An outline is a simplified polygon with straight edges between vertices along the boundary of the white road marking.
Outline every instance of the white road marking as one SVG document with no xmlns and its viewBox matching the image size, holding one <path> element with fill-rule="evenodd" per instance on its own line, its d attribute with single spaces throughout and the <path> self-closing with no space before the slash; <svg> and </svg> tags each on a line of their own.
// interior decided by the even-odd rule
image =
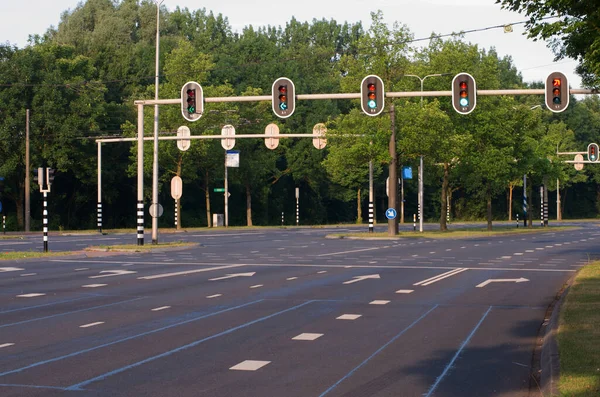
<svg viewBox="0 0 600 397">
<path fill-rule="evenodd" d="M 233 233 L 229 234 L 204 234 L 192 235 L 192 237 L 221 237 L 226 236 L 224 237 L 231 236 L 236 236 L 255 235 L 264 235 L 264 233 Z"/>
<path fill-rule="evenodd" d="M 375 300 L 373 301 L 372 301 L 368 304 L 375 305 L 385 305 L 391 302 L 388 300 Z"/>
<path fill-rule="evenodd" d="M 234 278 L 241 277 L 252 277 L 257 272 L 249 272 L 245 273 L 240 273 L 232 274 L 228 274 L 225 276 L 209 279 L 209 281 L 216 281 Z"/>
<path fill-rule="evenodd" d="M 522 253 L 515 253 L 513 255 L 517 256 L 521 256 L 524 254 Z"/>
<path fill-rule="evenodd" d="M 409 294 L 415 291 L 413 290 L 399 290 L 395 292 L 398 294 Z"/>
<path fill-rule="evenodd" d="M 87 285 L 82 285 L 83 288 L 95 288 L 107 286 L 107 284 L 91 284 Z"/>
<path fill-rule="evenodd" d="M 159 307 L 151 309 L 151 311 L 160 311 L 165 310 L 171 308 L 171 306 L 162 306 L 164 307 Z"/>
<path fill-rule="evenodd" d="M 89 268 L 77 268 L 79 269 L 74 269 L 74 271 L 80 271 L 89 270 Z"/>
<path fill-rule="evenodd" d="M 336 318 L 336 319 L 341 320 L 355 320 L 361 317 L 363 315 L 355 314 L 345 314 Z"/>
<path fill-rule="evenodd" d="M 37 275 L 37 273 L 25 273 L 27 274 L 22 274 L 19 276 L 24 277 Z"/>
<path fill-rule="evenodd" d="M 14 267 L 0 267 L 0 273 L 4 272 L 21 271 L 26 269 Z"/>
<path fill-rule="evenodd" d="M 458 268 L 453 270 L 452 270 L 433 277 L 421 281 L 413 284 L 417 286 L 421 285 L 422 286 L 426 286 L 442 280 L 449 277 L 453 276 L 469 269 L 465 268 Z"/>
<path fill-rule="evenodd" d="M 510 259 L 513 257 L 511 256 L 502 256 L 501 259 Z"/>
<path fill-rule="evenodd" d="M 122 270 L 102 270 L 104 271 L 100 271 L 100 275 L 93 276 L 87 277 L 91 279 L 109 277 L 122 275 L 133 274 L 137 273 L 137 271 Z"/>
<path fill-rule="evenodd" d="M 318 274 L 322 274 L 327 273 L 327 271 L 323 271 L 325 270 L 317 272 Z"/>
<path fill-rule="evenodd" d="M 206 298 L 210 299 L 215 298 L 222 296 L 222 294 L 213 294 L 215 295 L 206 296 Z"/>
<path fill-rule="evenodd" d="M 290 277 L 285 280 L 288 280 L 289 281 L 298 279 L 298 277 Z"/>
<path fill-rule="evenodd" d="M 437 252 L 433 251 L 431 252 L 428 253 L 430 254 L 434 254 Z"/>
<path fill-rule="evenodd" d="M 350 253 L 362 252 L 367 251 L 378 250 L 382 248 L 376 247 L 374 248 L 369 248 L 356 250 L 346 251 L 337 252 L 324 254 L 316 255 L 318 257 L 326 256 L 339 255 Z"/>
<path fill-rule="evenodd" d="M 205 268 L 193 270 L 170 273 L 157 274 L 150 276 L 138 277 L 138 279 L 150 280 L 155 279 L 184 275 L 205 272 L 209 271 L 225 269 L 246 266 L 242 264 L 240 265 L 226 265 L 222 266 Z"/>
<path fill-rule="evenodd" d="M 357 276 L 353 277 L 353 280 L 349 280 L 342 283 L 344 284 L 351 284 L 365 280 L 370 279 L 378 279 L 382 278 L 378 275 L 380 274 L 371 274 L 373 275 L 369 275 Z"/>
<path fill-rule="evenodd" d="M 259 288 L 264 286 L 263 284 L 260 284 L 256 285 L 250 286 L 250 290 L 251 289 Z"/>
<path fill-rule="evenodd" d="M 103 322 L 93 322 L 95 323 L 84 324 L 86 325 L 81 325 L 80 328 L 86 328 L 95 326 L 100 325 L 105 323 Z"/>
<path fill-rule="evenodd" d="M 17 295 L 17 297 L 27 298 L 43 296 L 47 294 L 44 293 L 31 293 L 27 294 Z"/>
<path fill-rule="evenodd" d="M 487 285 L 494 282 L 512 282 L 517 283 L 528 282 L 529 280 L 525 278 L 522 277 L 518 279 L 489 279 L 477 285 L 476 287 L 479 288 L 485 287 Z"/>
<path fill-rule="evenodd" d="M 528 253 L 532 253 L 536 251 L 534 250 L 527 250 L 524 252 Z"/>
<path fill-rule="evenodd" d="M 303 333 L 301 334 L 296 336 L 292 338 L 292 340 L 296 340 L 313 341 L 319 338 L 325 334 L 311 333 Z"/>
<path fill-rule="evenodd" d="M 246 360 L 230 368 L 230 370 L 252 371 L 255 371 L 271 363 L 271 361 Z"/>
<path fill-rule="evenodd" d="M 2 348 L 9 347 L 14 345 L 14 343 L 3 343 L 5 344 L 0 344 L 0 348 Z"/>
</svg>

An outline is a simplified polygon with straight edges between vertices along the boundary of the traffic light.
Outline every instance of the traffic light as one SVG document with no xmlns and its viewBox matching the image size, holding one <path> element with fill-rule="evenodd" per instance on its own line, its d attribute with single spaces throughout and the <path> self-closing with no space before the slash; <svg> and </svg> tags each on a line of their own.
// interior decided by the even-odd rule
<svg viewBox="0 0 600 397">
<path fill-rule="evenodd" d="M 587 150 L 588 156 L 588 161 L 593 162 L 597 162 L 599 159 L 599 148 L 598 144 L 594 143 L 590 143 L 588 146 Z"/>
<path fill-rule="evenodd" d="M 43 188 L 45 177 L 44 172 L 44 168 L 41 168 L 41 167 L 37 169 L 37 172 L 34 171 L 34 180 L 40 187 L 40 189 Z"/>
<path fill-rule="evenodd" d="M 568 81 L 565 75 L 560 72 L 552 72 L 547 78 L 545 84 L 545 100 L 547 108 L 553 112 L 561 112 L 565 110 L 569 103 L 569 90 Z"/>
<path fill-rule="evenodd" d="M 275 115 L 281 118 L 288 118 L 294 113 L 295 107 L 295 87 L 293 83 L 289 78 L 281 77 L 274 82 L 272 86 L 272 108 Z"/>
<path fill-rule="evenodd" d="M 55 169 L 47 168 L 46 168 L 46 176 L 47 184 L 50 185 L 52 184 L 54 179 Z"/>
<path fill-rule="evenodd" d="M 385 100 L 384 85 L 382 79 L 375 75 L 369 75 L 362 80 L 361 85 L 361 107 L 364 113 L 370 116 L 378 116 L 384 109 L 384 98 Z"/>
<path fill-rule="evenodd" d="M 181 111 L 184 118 L 188 121 L 196 121 L 203 115 L 203 91 L 201 86 L 195 82 L 188 82 L 181 88 Z"/>
<path fill-rule="evenodd" d="M 467 73 L 460 73 L 453 78 L 452 85 L 452 105 L 457 112 L 461 114 L 468 114 L 472 112 L 476 106 L 476 83 L 473 77 Z"/>
</svg>

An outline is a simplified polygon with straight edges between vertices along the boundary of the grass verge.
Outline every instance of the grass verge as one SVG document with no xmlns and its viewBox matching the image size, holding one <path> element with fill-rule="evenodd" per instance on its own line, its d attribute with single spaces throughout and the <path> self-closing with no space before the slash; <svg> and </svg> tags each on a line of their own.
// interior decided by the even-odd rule
<svg viewBox="0 0 600 397">
<path fill-rule="evenodd" d="M 477 228 L 441 231 L 430 231 L 418 232 L 414 231 L 404 232 L 399 232 L 397 236 L 389 236 L 387 232 L 370 233 L 366 232 L 354 233 L 337 233 L 328 235 L 329 237 L 346 238 L 362 238 L 366 239 L 371 238 L 388 238 L 392 239 L 397 238 L 469 238 L 486 237 L 500 235 L 529 234 L 530 233 L 546 233 L 560 229 L 561 231 L 576 229 L 578 227 L 565 227 L 559 226 L 557 227 L 535 228 L 525 228 L 499 227 L 490 231 L 486 229 L 481 229 Z"/>
<path fill-rule="evenodd" d="M 26 251 L 25 252 L 0 252 L 0 260 L 16 260 L 30 258 L 39 258 L 59 256 L 72 255 L 72 252 L 67 252 L 63 251 L 59 252 L 45 252 L 47 253 L 42 252 Z"/>
<path fill-rule="evenodd" d="M 141 245 L 141 246 L 133 244 L 121 245 L 108 245 L 94 246 L 85 248 L 86 251 L 99 251 L 97 250 L 117 252 L 122 251 L 144 252 L 151 251 L 157 249 L 168 248 L 191 247 L 198 246 L 198 243 L 178 242 L 169 242 L 167 243 L 151 244 Z"/>
<path fill-rule="evenodd" d="M 587 397 L 600 397 L 600 262 L 596 262 L 581 269 L 569 290 L 561 309 L 559 322 L 558 339 L 560 362 L 560 376 L 559 389 L 562 396 Z"/>
</svg>

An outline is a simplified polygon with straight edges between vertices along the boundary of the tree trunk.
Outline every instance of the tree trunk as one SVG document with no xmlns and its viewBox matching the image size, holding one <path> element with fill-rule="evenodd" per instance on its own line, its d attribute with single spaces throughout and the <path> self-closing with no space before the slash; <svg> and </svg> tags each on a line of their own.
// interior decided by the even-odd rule
<svg viewBox="0 0 600 397">
<path fill-rule="evenodd" d="M 25 217 L 25 206 L 24 201 L 25 191 L 24 193 L 25 187 L 25 183 L 19 183 L 18 186 L 19 187 L 18 192 L 15 192 L 14 198 L 16 206 L 17 223 L 20 231 L 25 229 L 24 223 Z"/>
<path fill-rule="evenodd" d="M 440 204 L 441 202 L 440 227 L 440 231 L 447 231 L 447 226 L 446 211 L 443 209 L 447 208 L 447 196 L 449 181 L 449 167 L 448 163 L 444 163 L 443 168 L 444 166 L 444 173 L 441 191 Z"/>
<path fill-rule="evenodd" d="M 206 205 L 207 227 L 210 228 L 212 227 L 210 198 L 208 186 L 209 180 L 209 174 L 207 170 L 205 173 L 204 183 L 205 197 Z"/>
<path fill-rule="evenodd" d="M 487 230 L 490 231 L 492 230 L 492 201 L 491 192 L 488 186 L 486 193 L 487 205 Z"/>
<path fill-rule="evenodd" d="M 357 195 L 357 224 L 361 224 L 362 222 L 362 217 L 361 198 L 361 190 L 362 189 L 358 188 Z"/>
<path fill-rule="evenodd" d="M 252 216 L 251 195 L 251 187 L 249 183 L 246 183 L 246 206 L 247 222 L 247 226 L 253 226 L 252 220 Z"/>
</svg>

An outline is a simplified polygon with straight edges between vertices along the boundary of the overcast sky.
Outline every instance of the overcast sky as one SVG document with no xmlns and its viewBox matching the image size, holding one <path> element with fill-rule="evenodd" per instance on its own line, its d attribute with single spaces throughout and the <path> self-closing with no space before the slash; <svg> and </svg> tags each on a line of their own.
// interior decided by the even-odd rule
<svg viewBox="0 0 600 397">
<path fill-rule="evenodd" d="M 230 0 L 203 2 L 196 0 L 164 0 L 163 5 L 172 11 L 178 6 L 192 10 L 204 8 L 227 17 L 234 31 L 240 31 L 245 26 L 282 26 L 293 17 L 300 21 L 311 21 L 315 19 L 333 19 L 340 23 L 362 21 L 365 28 L 369 26 L 371 12 L 382 10 L 386 22 L 391 26 L 396 21 L 407 25 L 417 39 L 428 37 L 433 32 L 440 34 L 486 28 L 525 21 L 525 16 L 503 10 L 492 0 L 304 0 L 297 1 Z M 465 40 L 486 49 L 494 46 L 500 56 L 509 55 L 526 81 L 543 81 L 551 71 L 560 71 L 566 74 L 572 88 L 580 88 L 580 78 L 574 74 L 575 60 L 566 59 L 555 63 L 553 54 L 544 42 L 534 42 L 523 35 L 524 29 L 522 24 L 513 25 L 513 33 L 504 33 L 502 28 L 489 29 L 465 35 Z M 2 4 L 0 15 L 0 43 L 9 42 L 20 47 L 26 46 L 29 34 L 42 34 L 50 27 L 58 24 L 62 12 L 76 7 L 79 0 L 0 0 Z"/>
</svg>

